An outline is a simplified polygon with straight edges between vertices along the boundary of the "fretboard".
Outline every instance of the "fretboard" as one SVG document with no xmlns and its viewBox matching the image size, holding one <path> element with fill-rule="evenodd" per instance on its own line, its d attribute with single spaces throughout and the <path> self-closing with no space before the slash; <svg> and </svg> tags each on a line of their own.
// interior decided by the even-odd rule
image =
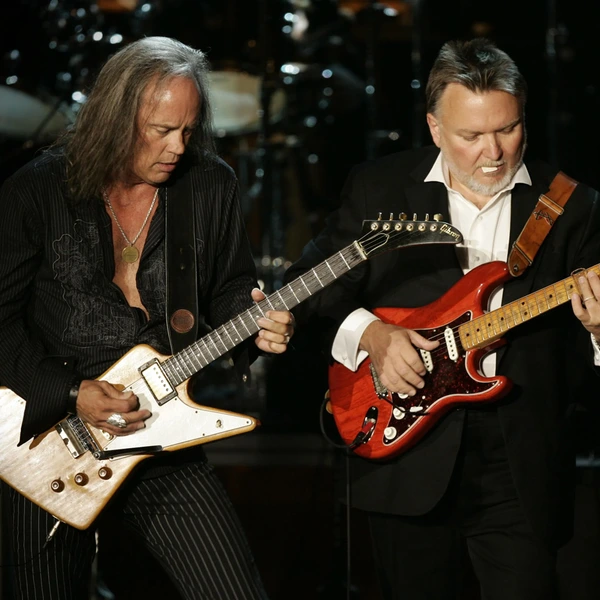
<svg viewBox="0 0 600 600">
<path fill-rule="evenodd" d="M 460 326 L 459 333 L 462 346 L 466 350 L 479 347 L 483 347 L 498 339 L 507 331 L 569 301 L 574 293 L 579 293 L 574 278 L 572 276 L 539 290 L 520 299 L 512 302 Z M 600 263 L 586 270 L 592 270 L 600 275 Z"/>
<path fill-rule="evenodd" d="M 172 385 L 178 385 L 256 333 L 260 329 L 256 322 L 269 310 L 289 310 L 319 291 L 366 259 L 356 241 L 312 269 L 270 295 L 247 310 L 214 330 L 183 350 L 164 361 L 163 368 Z"/>
</svg>

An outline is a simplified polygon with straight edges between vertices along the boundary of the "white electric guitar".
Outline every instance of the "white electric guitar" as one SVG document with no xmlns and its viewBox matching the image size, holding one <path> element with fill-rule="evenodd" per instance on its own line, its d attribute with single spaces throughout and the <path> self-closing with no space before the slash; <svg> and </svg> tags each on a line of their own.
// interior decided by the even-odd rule
<svg viewBox="0 0 600 600">
<path fill-rule="evenodd" d="M 388 250 L 419 244 L 457 243 L 463 240 L 460 232 L 447 223 L 439 221 L 438 214 L 431 222 L 426 215 L 425 221 L 407 220 L 404 214 L 398 219 L 364 221 L 362 237 L 303 275 L 173 356 L 161 355 L 147 345 L 138 345 L 132 349 L 99 378 L 127 391 L 132 390 L 139 399 L 140 407 L 152 413 L 144 428 L 128 436 L 113 436 L 86 423 L 77 416 L 71 415 L 21 446 L 17 446 L 26 402 L 7 388 L 0 388 L 0 477 L 23 495 L 61 521 L 81 530 L 89 527 L 135 466 L 141 461 L 163 451 L 174 451 L 250 431 L 257 427 L 258 421 L 252 417 L 195 404 L 188 394 L 187 384 L 190 377 L 259 331 L 256 321 L 267 311 L 291 309 L 370 257 Z"/>
</svg>

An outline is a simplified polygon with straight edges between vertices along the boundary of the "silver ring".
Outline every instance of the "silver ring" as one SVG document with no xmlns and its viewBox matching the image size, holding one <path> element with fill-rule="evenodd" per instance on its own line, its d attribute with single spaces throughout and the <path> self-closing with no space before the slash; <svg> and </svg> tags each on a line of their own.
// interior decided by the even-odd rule
<svg viewBox="0 0 600 600">
<path fill-rule="evenodd" d="M 590 300 L 596 300 L 595 296 L 593 296 L 586 298 L 582 298 L 582 302 L 584 303 Z"/>
<path fill-rule="evenodd" d="M 106 421 L 109 424 L 122 429 L 127 427 L 128 424 L 121 414 L 114 413 L 108 417 Z"/>
</svg>

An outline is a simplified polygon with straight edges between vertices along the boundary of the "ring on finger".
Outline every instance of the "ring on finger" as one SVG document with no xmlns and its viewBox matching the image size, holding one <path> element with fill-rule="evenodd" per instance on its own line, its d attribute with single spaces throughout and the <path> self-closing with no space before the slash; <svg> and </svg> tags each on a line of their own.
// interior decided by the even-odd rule
<svg viewBox="0 0 600 600">
<path fill-rule="evenodd" d="M 589 296 L 591 297 L 583 298 L 582 297 L 582 302 L 585 303 L 591 300 L 596 300 L 595 296 Z"/>
<path fill-rule="evenodd" d="M 126 428 L 128 424 L 121 414 L 117 413 L 113 413 L 107 418 L 106 422 L 109 424 L 122 429 Z"/>
</svg>

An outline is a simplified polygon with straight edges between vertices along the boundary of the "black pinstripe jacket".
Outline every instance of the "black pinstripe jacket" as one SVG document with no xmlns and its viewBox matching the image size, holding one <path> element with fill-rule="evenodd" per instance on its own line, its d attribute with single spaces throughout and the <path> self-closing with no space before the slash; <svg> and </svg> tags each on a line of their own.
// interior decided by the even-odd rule
<svg viewBox="0 0 600 600">
<path fill-rule="evenodd" d="M 137 277 L 141 299 L 149 314 L 149 319 L 138 309 L 129 306 L 121 290 L 112 282 L 115 267 L 110 218 L 101 202 L 94 200 L 74 206 L 66 201 L 64 160 L 59 155 L 47 153 L 30 162 L 4 183 L 0 195 L 0 381 L 27 401 L 20 443 L 49 428 L 65 415 L 68 392 L 75 379 L 98 377 L 135 345 L 145 343 L 166 354 L 170 353 L 165 317 L 164 213 L 170 187 L 161 189 L 159 206 L 151 222 Z M 172 186 L 189 177 L 196 211 L 196 242 L 200 313 L 213 328 L 232 318 L 251 304 L 250 291 L 256 284 L 255 268 L 240 209 L 237 180 L 232 170 L 221 160 L 215 159 L 205 164 L 180 167 Z"/>
</svg>

